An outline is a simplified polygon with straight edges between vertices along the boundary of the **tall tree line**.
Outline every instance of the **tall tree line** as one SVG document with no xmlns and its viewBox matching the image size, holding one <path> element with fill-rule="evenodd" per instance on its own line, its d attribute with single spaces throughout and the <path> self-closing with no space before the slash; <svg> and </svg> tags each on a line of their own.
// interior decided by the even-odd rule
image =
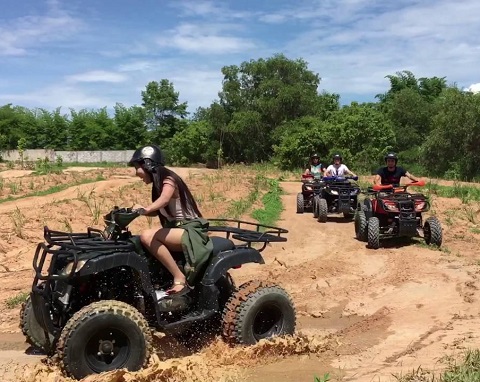
<svg viewBox="0 0 480 382">
<path fill-rule="evenodd" d="M 318 90 L 321 82 L 320 76 L 308 69 L 308 64 L 302 59 L 291 60 L 280 54 L 265 58 L 222 67 L 223 83 L 217 99 L 208 106 L 198 108 L 192 116 L 187 113 L 187 102 L 181 103 L 179 94 L 168 79 L 149 82 L 141 94 L 142 106 L 115 105 L 113 117 L 104 109 L 71 111 L 64 115 L 59 108 L 53 111 L 26 108 L 9 104 L 0 107 L 0 149 L 17 149 L 21 139 L 23 147 L 80 150 L 132 149 L 148 142 L 155 142 L 165 149 L 170 164 L 183 165 L 191 163 L 217 161 L 250 163 L 264 161 L 273 161 L 282 168 L 291 169 L 304 165 L 311 152 L 318 152 L 327 162 L 333 153 L 341 153 L 350 166 L 358 171 L 371 170 L 381 164 L 383 155 L 388 151 L 397 151 L 402 162 L 413 173 L 437 176 L 455 176 L 462 179 L 479 178 L 480 136 L 480 95 L 463 91 L 454 85 L 448 85 L 445 77 L 418 78 L 407 70 L 387 76 L 391 86 L 385 93 L 376 95 L 376 102 L 363 103 L 353 102 L 349 105 L 340 106 L 340 95 Z"/>
</svg>

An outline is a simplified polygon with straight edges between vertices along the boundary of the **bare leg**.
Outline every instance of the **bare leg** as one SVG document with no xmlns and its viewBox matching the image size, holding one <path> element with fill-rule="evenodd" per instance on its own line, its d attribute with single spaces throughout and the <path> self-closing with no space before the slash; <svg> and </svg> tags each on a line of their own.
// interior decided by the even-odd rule
<svg viewBox="0 0 480 382">
<path fill-rule="evenodd" d="M 179 228 L 169 229 L 162 228 L 160 229 L 151 229 L 144 231 L 141 235 L 141 240 L 143 244 L 149 248 L 151 254 L 157 258 L 167 269 L 172 275 L 174 279 L 174 285 L 168 291 L 169 293 L 182 291 L 186 282 L 186 278 L 177 265 L 170 252 L 169 248 L 175 251 L 182 251 L 181 238 L 184 230 Z"/>
</svg>

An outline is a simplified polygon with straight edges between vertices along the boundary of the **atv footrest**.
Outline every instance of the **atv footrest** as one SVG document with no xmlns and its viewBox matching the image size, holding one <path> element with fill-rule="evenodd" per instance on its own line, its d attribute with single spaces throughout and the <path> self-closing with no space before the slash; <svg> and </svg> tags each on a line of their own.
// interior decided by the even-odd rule
<svg viewBox="0 0 480 382">
<path fill-rule="evenodd" d="M 167 332 L 176 332 L 184 326 L 189 326 L 197 322 L 203 321 L 213 316 L 216 312 L 216 310 L 204 310 L 200 312 L 193 312 L 183 317 L 179 320 L 171 323 L 166 324 L 162 329 Z"/>
</svg>

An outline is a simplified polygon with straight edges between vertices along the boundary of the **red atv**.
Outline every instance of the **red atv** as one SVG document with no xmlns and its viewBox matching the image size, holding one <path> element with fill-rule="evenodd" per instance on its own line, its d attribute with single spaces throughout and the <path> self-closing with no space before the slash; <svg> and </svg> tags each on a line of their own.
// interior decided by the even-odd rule
<svg viewBox="0 0 480 382">
<path fill-rule="evenodd" d="M 407 192 L 407 188 L 411 186 L 420 187 L 425 185 L 425 181 L 418 181 L 403 186 L 383 185 L 376 185 L 369 189 L 369 196 L 363 201 L 363 205 L 359 202 L 355 215 L 355 230 L 357 240 L 367 241 L 369 247 L 375 249 L 379 248 L 380 239 L 392 237 L 409 237 L 422 236 L 427 244 L 440 247 L 442 242 L 442 229 L 439 221 L 435 216 L 428 217 L 423 225 L 422 214 L 430 209 L 430 205 L 424 194 Z"/>
<path fill-rule="evenodd" d="M 318 216 L 317 208 L 314 208 L 320 199 L 320 197 L 322 190 L 325 186 L 325 182 L 323 181 L 321 177 L 315 177 L 312 175 L 308 175 L 302 174 L 302 191 L 297 194 L 297 213 L 302 213 L 306 210 L 312 211 L 316 219 Z"/>
</svg>

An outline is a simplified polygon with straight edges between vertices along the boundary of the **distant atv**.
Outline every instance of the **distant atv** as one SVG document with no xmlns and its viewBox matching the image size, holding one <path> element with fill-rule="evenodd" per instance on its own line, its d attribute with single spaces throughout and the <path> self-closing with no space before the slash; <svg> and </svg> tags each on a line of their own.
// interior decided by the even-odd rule
<svg viewBox="0 0 480 382">
<path fill-rule="evenodd" d="M 321 176 L 314 177 L 313 175 L 302 175 L 302 191 L 297 194 L 297 213 L 304 213 L 305 210 L 313 212 L 315 218 L 317 218 L 317 212 L 316 205 L 319 201 L 322 190 L 325 184 Z"/>
<path fill-rule="evenodd" d="M 357 183 L 352 181 L 357 181 L 359 177 L 343 176 L 331 176 L 323 178 L 324 186 L 321 191 L 319 198 L 315 204 L 316 210 L 315 214 L 319 222 L 326 222 L 328 218 L 328 213 L 343 213 L 344 217 L 349 219 L 353 218 L 357 203 L 358 196 L 361 190 Z"/>
<path fill-rule="evenodd" d="M 402 186 L 395 187 L 391 185 L 374 185 L 369 194 L 362 204 L 358 204 L 355 216 L 355 229 L 357 240 L 367 241 L 369 247 L 375 249 L 379 248 L 380 240 L 391 237 L 409 237 L 422 236 L 427 244 L 440 247 L 442 242 L 442 229 L 439 220 L 433 216 L 426 219 L 423 225 L 422 214 L 430 209 L 430 205 L 424 194 L 407 192 L 407 188 L 411 186 L 420 187 L 426 185 L 422 180 Z"/>
<path fill-rule="evenodd" d="M 268 243 L 287 241 L 282 235 L 288 230 L 238 220 L 216 219 L 223 225 L 210 227 L 211 232 L 225 233 L 225 237 L 211 236 L 214 248 L 208 263 L 199 273 L 198 282 L 180 303 L 169 303 L 165 291 L 171 285 L 172 276 L 161 264 L 143 248 L 138 236 L 130 234 L 126 226 L 140 215 L 132 209 L 116 207 L 105 216 L 106 228 L 103 232 L 89 227 L 86 233 L 69 233 L 54 231 L 44 228 L 45 243 L 38 243 L 34 258 L 35 276 L 30 296 L 21 311 L 21 327 L 29 343 L 51 355 L 58 354 L 62 368 L 67 375 L 80 379 L 88 375 L 120 368 L 136 371 L 146 365 L 152 350 L 151 329 L 179 336 L 186 335 L 198 323 L 221 331 L 225 340 L 231 343 L 253 344 L 264 338 L 294 333 L 296 321 L 294 304 L 286 291 L 273 283 L 261 281 L 250 281 L 236 288 L 227 270 L 249 263 L 265 263 L 260 253 Z M 185 256 L 181 253 L 173 253 L 174 257 L 182 270 L 185 265 Z M 261 249 L 252 248 L 251 243 L 264 243 Z M 234 244 L 233 239 L 240 240 L 243 244 Z M 243 228 L 248 224 L 253 225 L 252 229 Z"/>
</svg>

